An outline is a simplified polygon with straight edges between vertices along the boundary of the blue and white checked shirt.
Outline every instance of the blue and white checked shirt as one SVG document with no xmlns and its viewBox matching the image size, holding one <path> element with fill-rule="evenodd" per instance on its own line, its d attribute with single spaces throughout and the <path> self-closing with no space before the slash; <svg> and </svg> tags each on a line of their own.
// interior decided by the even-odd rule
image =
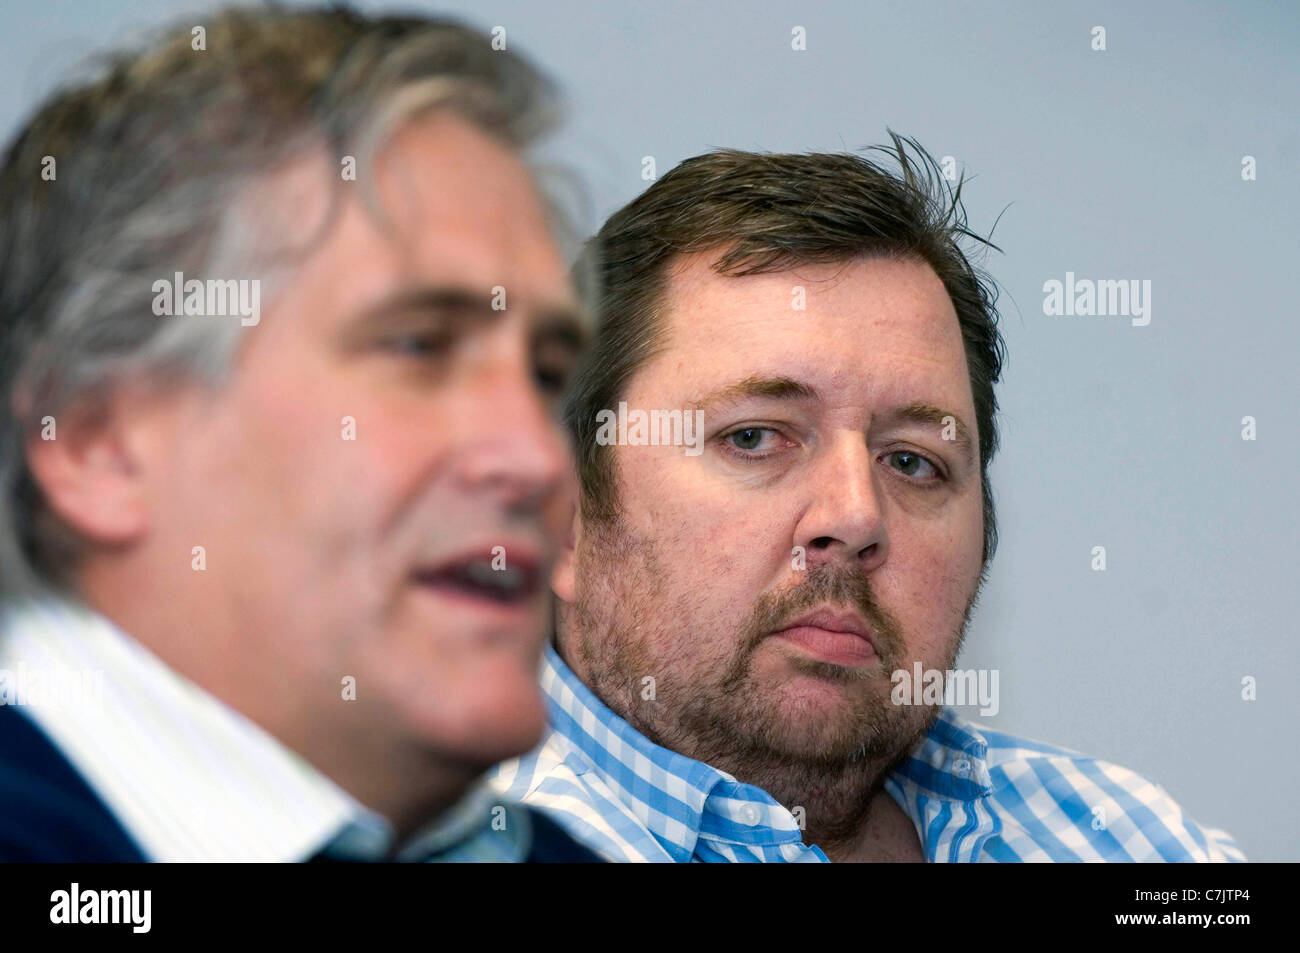
<svg viewBox="0 0 1300 953">
<path fill-rule="evenodd" d="M 1246 861 L 1243 852 L 1224 831 L 1198 827 L 1162 788 L 1127 769 L 1063 749 L 981 728 L 945 707 L 908 759 L 886 777 L 885 788 L 913 822 L 928 862 L 1103 861 Z M 552 728 L 539 747 L 522 758 L 504 763 L 491 775 L 491 785 L 508 800 L 519 800 L 547 812 L 574 836 L 611 862 L 827 862 L 819 847 L 804 845 L 796 818 L 761 789 L 737 782 L 732 775 L 653 744 L 603 704 L 547 645 L 541 676 Z"/>
</svg>

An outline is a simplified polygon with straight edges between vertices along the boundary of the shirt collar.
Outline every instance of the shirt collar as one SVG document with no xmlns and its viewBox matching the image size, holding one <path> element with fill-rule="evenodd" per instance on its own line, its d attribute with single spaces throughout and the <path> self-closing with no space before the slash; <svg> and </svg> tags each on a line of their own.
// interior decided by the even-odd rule
<svg viewBox="0 0 1300 953">
<path fill-rule="evenodd" d="M 391 825 L 255 723 L 176 672 L 102 616 L 71 601 L 44 599 L 9 609 L 0 626 L 0 668 L 50 685 L 59 680 L 95 686 L 70 703 L 51 694 L 26 700 L 25 711 L 58 746 L 151 859 L 160 861 L 285 862 L 305 860 L 329 843 L 331 854 L 373 860 L 388 855 L 394 837 Z M 493 815 L 490 790 L 481 782 L 464 799 L 404 846 L 398 860 L 489 845 L 493 859 L 518 859 L 526 850 L 530 829 L 516 808 Z M 516 823 L 493 824 L 507 812 Z"/>
<path fill-rule="evenodd" d="M 892 771 L 891 776 L 906 787 L 930 797 L 948 801 L 969 802 L 987 797 L 994 792 L 987 760 L 988 742 L 975 725 L 950 708 L 944 707 L 940 711 L 922 739 Z"/>
<path fill-rule="evenodd" d="M 527 859 L 532 840 L 531 818 L 519 805 L 501 803 L 487 781 L 478 782 L 452 807 L 406 841 L 391 859 L 400 862 L 521 862 Z M 362 808 L 363 814 L 349 819 L 339 834 L 329 842 L 327 852 L 332 859 L 350 861 L 375 861 L 387 859 L 394 839 L 393 830 L 386 820 Z"/>
<path fill-rule="evenodd" d="M 526 860 L 532 845 L 531 817 L 521 805 L 501 803 L 487 779 L 478 782 L 456 805 L 441 815 L 439 819 L 409 840 L 396 855 L 397 861 L 478 862 L 522 862 Z"/>
</svg>

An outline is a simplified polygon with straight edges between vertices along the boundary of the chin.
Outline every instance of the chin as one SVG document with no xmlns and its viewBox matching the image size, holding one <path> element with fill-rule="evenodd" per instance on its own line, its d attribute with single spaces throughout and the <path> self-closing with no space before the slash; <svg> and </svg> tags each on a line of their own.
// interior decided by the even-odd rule
<svg viewBox="0 0 1300 953">
<path fill-rule="evenodd" d="M 868 741 L 851 719 L 840 717 L 833 722 L 810 720 L 783 720 L 775 725 L 769 745 L 773 750 L 797 761 L 834 762 L 848 759 Z"/>
<path fill-rule="evenodd" d="M 515 678 L 499 677 L 476 682 L 477 691 L 466 692 L 463 685 L 459 696 L 434 723 L 425 725 L 422 733 L 441 756 L 485 769 L 500 762 L 526 753 L 540 742 L 547 728 L 546 711 L 535 676 L 521 674 Z"/>
<path fill-rule="evenodd" d="M 449 750 L 449 755 L 463 762 L 480 766 L 484 771 L 503 761 L 524 755 L 536 747 L 545 734 L 546 724 L 544 715 L 535 720 L 523 719 L 510 723 L 499 723 L 487 726 L 482 733 L 474 737 L 462 739 Z"/>
<path fill-rule="evenodd" d="M 868 682 L 849 682 L 823 678 L 813 674 L 798 672 L 778 680 L 761 691 L 771 708 L 780 713 L 782 719 L 792 723 L 811 722 L 842 722 L 852 719 L 853 713 L 872 703 L 870 699 L 875 693 Z"/>
<path fill-rule="evenodd" d="M 836 761 L 849 759 L 866 744 L 879 745 L 881 732 L 890 730 L 888 716 L 859 688 L 812 679 L 801 678 L 768 696 L 770 716 L 765 720 L 764 731 L 769 747 L 796 760 Z"/>
</svg>

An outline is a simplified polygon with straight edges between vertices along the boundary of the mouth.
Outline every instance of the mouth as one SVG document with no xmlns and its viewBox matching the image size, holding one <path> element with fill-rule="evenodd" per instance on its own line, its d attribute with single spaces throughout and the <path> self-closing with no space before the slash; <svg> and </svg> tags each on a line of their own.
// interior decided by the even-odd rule
<svg viewBox="0 0 1300 953">
<path fill-rule="evenodd" d="M 421 568 L 414 573 L 414 581 L 423 588 L 445 599 L 461 604 L 499 610 L 534 609 L 542 592 L 541 561 L 535 550 L 525 546 L 498 543 L 494 546 L 484 546 L 449 557 L 434 565 Z"/>
<path fill-rule="evenodd" d="M 800 617 L 771 635 L 801 653 L 821 661 L 848 667 L 866 667 L 877 663 L 879 659 L 875 650 L 874 639 L 870 628 L 860 614 L 850 611 L 823 609 Z"/>
</svg>

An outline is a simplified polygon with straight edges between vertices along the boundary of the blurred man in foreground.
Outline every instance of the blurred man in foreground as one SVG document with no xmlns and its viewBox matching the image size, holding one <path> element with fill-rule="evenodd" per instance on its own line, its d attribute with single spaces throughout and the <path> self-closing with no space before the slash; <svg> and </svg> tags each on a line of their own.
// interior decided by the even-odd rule
<svg viewBox="0 0 1300 953">
<path fill-rule="evenodd" d="M 548 83 L 513 53 L 492 51 L 488 38 L 446 21 L 271 10 L 224 12 L 109 62 L 96 80 L 60 93 L 39 110 L 9 149 L 0 178 L 0 442 L 0 582 L 5 600 L 0 655 L 0 858 L 14 860 L 591 860 L 591 855 L 533 811 L 500 804 L 479 778 L 487 767 L 536 743 L 545 723 L 535 678 L 548 611 L 545 582 L 567 513 L 572 459 L 552 414 L 584 333 L 546 208 L 520 151 L 548 124 Z"/>
</svg>

